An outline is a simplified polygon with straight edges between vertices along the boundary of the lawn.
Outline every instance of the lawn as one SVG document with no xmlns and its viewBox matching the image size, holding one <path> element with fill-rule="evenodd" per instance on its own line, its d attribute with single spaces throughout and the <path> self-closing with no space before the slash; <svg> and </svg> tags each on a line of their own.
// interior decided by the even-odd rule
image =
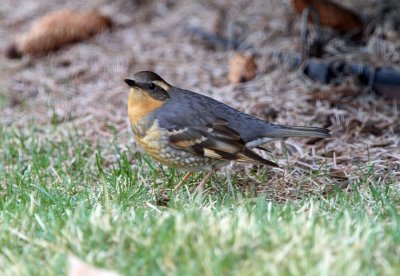
<svg viewBox="0 0 400 276">
<path fill-rule="evenodd" d="M 294 199 L 282 200 L 267 192 L 261 192 L 252 184 L 243 184 L 240 172 L 218 173 L 202 195 L 195 195 L 193 191 L 199 180 L 195 178 L 175 196 L 169 191 L 185 173 L 161 167 L 147 156 L 131 152 L 128 145 L 112 142 L 95 144 L 80 136 L 78 131 L 64 132 L 55 127 L 46 132 L 33 126 L 19 131 L 9 127 L 0 128 L 0 179 L 2 187 L 0 201 L 0 265 L 3 275 L 61 275 L 68 271 L 68 255 L 74 255 L 93 265 L 113 270 L 124 275 L 146 274 L 209 275 L 263 275 L 267 274 L 284 275 L 336 275 L 345 274 L 398 275 L 400 268 L 400 251 L 399 180 L 394 174 L 383 180 L 374 176 L 374 166 L 365 162 L 365 173 L 347 179 L 347 189 L 336 188 L 321 192 L 316 188 L 312 191 L 297 187 L 298 193 L 304 193 Z M 265 168 L 252 171 L 252 177 L 262 182 L 269 178 Z M 320 177 L 324 172 L 321 168 L 314 177 Z"/>
</svg>

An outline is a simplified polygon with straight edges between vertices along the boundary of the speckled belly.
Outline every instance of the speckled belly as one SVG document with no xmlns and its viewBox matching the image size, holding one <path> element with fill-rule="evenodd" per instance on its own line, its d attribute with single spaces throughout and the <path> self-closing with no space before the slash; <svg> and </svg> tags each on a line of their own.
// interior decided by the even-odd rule
<svg viewBox="0 0 400 276">
<path fill-rule="evenodd" d="M 223 161 L 217 160 L 202 156 L 193 154 L 184 150 L 177 149 L 169 145 L 169 138 L 167 133 L 162 133 L 159 128 L 157 120 L 155 120 L 152 126 L 147 130 L 145 135 L 143 136 L 138 135 L 134 130 L 136 140 L 145 151 L 158 161 L 169 166 L 173 166 L 184 169 L 190 171 L 199 171 L 205 169 L 211 168 L 220 163 L 226 163 Z"/>
</svg>

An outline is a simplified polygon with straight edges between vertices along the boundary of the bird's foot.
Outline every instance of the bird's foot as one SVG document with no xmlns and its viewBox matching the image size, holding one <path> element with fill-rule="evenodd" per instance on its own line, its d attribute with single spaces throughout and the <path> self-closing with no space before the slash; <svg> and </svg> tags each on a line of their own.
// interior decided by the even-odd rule
<svg viewBox="0 0 400 276">
<path fill-rule="evenodd" d="M 199 184 L 195 190 L 195 193 L 198 193 L 202 191 L 205 185 L 209 179 L 212 175 L 214 171 L 215 170 L 210 170 L 212 171 L 209 171 L 205 177 Z"/>
<path fill-rule="evenodd" d="M 177 192 L 186 181 L 193 173 L 191 172 L 187 172 L 189 173 L 186 173 L 184 177 L 182 179 L 175 187 L 172 191 L 175 193 L 173 194 L 177 194 Z"/>
</svg>

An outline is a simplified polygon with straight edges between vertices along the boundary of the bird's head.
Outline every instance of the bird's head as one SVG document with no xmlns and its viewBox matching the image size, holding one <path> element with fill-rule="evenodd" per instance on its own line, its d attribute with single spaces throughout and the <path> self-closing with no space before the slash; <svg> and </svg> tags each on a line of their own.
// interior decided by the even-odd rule
<svg viewBox="0 0 400 276">
<path fill-rule="evenodd" d="M 130 88 L 130 98 L 131 96 L 138 100 L 143 100 L 149 97 L 157 101 L 164 101 L 169 98 L 168 90 L 172 87 L 158 75 L 156 73 L 149 71 L 142 71 L 134 74 L 133 78 L 124 80 Z"/>
<path fill-rule="evenodd" d="M 130 120 L 132 125 L 136 125 L 140 121 L 148 115 L 162 107 L 165 103 L 170 97 L 168 92 L 171 86 L 155 73 L 148 71 L 142 71 L 135 74 L 132 79 L 124 79 L 130 88 L 130 92 L 128 102 L 128 112 Z"/>
</svg>

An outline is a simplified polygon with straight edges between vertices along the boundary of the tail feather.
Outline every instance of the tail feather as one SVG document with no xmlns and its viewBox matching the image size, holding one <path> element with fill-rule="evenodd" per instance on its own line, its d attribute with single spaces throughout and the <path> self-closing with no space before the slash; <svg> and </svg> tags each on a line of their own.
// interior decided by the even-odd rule
<svg viewBox="0 0 400 276">
<path fill-rule="evenodd" d="M 238 161 L 249 162 L 258 164 L 263 165 L 267 165 L 273 167 L 279 168 L 279 165 L 269 160 L 265 159 L 253 151 L 247 148 L 245 148 L 243 153 L 241 153 L 242 157 L 243 158 L 236 160 Z"/>
<path fill-rule="evenodd" d="M 297 126 L 277 126 L 277 127 L 273 129 L 274 130 L 266 134 L 267 137 L 276 138 L 298 137 L 314 137 L 327 138 L 331 137 L 331 134 L 329 130 L 324 128 L 315 127 Z"/>
</svg>

